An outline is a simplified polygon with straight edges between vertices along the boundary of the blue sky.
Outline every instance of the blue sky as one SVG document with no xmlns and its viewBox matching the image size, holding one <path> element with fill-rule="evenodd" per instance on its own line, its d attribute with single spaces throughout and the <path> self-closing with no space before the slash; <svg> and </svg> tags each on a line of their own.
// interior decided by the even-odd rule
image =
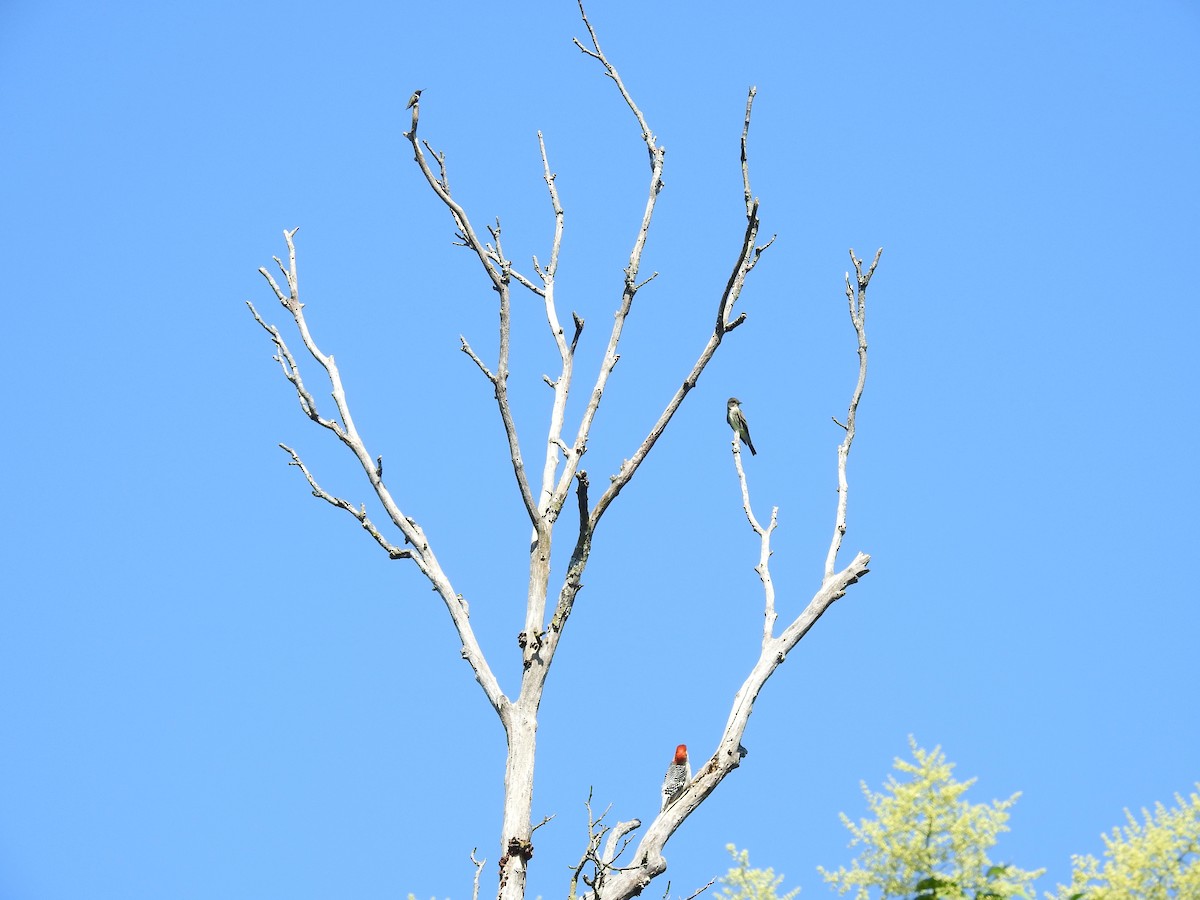
<svg viewBox="0 0 1200 900">
<path fill-rule="evenodd" d="M 757 514 L 781 507 L 772 563 L 781 615 L 796 615 L 815 589 L 834 517 L 835 448 L 856 365 L 841 283 L 848 251 L 886 250 L 870 294 L 871 370 L 852 459 L 847 554 L 871 552 L 873 572 L 830 610 L 763 691 L 745 739 L 751 755 L 666 847 L 673 896 L 685 896 L 728 867 L 727 841 L 822 897 L 816 866 L 849 862 L 839 811 L 861 816 L 860 778 L 877 788 L 909 736 L 943 747 L 980 802 L 1024 791 L 995 857 L 1066 880 L 1071 852 L 1101 852 L 1100 832 L 1198 780 L 1197 665 L 1196 306 L 1191 282 L 1200 234 L 1200 14 L 1191 3 L 647 4 L 613 0 L 588 10 L 605 47 L 667 150 L 665 184 L 643 266 L 661 276 L 639 296 L 586 459 L 597 485 L 631 454 L 702 346 L 743 229 L 737 149 L 747 86 L 758 86 L 750 159 L 765 234 L 779 234 L 742 295 L 748 323 L 731 335 L 645 466 L 608 515 L 543 703 L 535 815 L 557 817 L 537 834 L 530 896 L 559 897 L 582 847 L 587 789 L 618 818 L 651 818 L 674 744 L 710 753 L 756 650 L 762 602 L 723 419 L 725 397 L 741 397 L 760 454 L 746 461 Z M 410 159 L 403 102 L 423 87 L 422 134 L 447 155 L 452 186 L 479 226 L 499 215 L 513 260 L 546 255 L 552 228 L 535 138 L 543 130 L 566 211 L 559 308 L 586 316 L 573 413 L 577 415 L 600 356 L 645 190 L 645 149 L 615 90 L 569 40 L 584 33 L 573 2 L 429 6 L 371 3 L 6 3 L 0 6 L 0 273 L 10 405 L 0 459 L 8 490 L 0 553 L 7 586 L 0 637 L 0 893 L 4 898 L 469 897 L 472 847 L 488 860 L 482 895 L 494 891 L 503 767 L 503 732 L 462 660 L 446 614 L 412 566 L 386 560 L 348 517 L 315 500 L 276 443 L 296 446 L 324 485 L 358 503 L 368 487 L 345 452 L 301 416 L 244 301 L 287 324 L 255 269 L 284 251 L 280 230 L 295 225 L 309 325 L 342 367 L 357 422 L 405 508 L 432 536 L 507 690 L 515 690 L 527 533 L 489 388 L 458 347 L 459 333 L 494 358 L 494 299 Z M 515 310 L 511 389 L 526 453 L 544 436 L 552 353 L 538 306 L 524 297 Z"/>
</svg>

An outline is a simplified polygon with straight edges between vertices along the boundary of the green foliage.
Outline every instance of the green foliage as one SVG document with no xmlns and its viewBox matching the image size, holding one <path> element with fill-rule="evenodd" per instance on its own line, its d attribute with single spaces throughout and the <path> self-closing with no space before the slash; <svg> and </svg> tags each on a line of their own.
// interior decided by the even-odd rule
<svg viewBox="0 0 1200 900">
<path fill-rule="evenodd" d="M 735 866 L 718 880 L 723 886 L 716 896 L 717 900 L 793 900 L 800 892 L 799 886 L 781 896 L 776 892 L 784 879 L 782 875 L 776 876 L 772 868 L 760 869 L 749 867 L 749 850 L 738 851 L 734 844 L 727 844 L 726 848 L 734 858 Z"/>
<path fill-rule="evenodd" d="M 1032 883 L 1045 870 L 1025 871 L 1012 866 L 994 866 L 986 854 L 1002 832 L 1007 831 L 1008 810 L 1020 795 L 990 804 L 970 804 L 961 798 L 976 780 L 958 782 L 952 775 L 953 766 L 939 749 L 923 750 L 909 737 L 914 762 L 896 759 L 893 767 L 908 778 L 902 781 L 890 775 L 883 793 L 875 793 L 861 785 L 873 818 L 861 820 L 856 826 L 844 813 L 839 816 L 854 837 L 849 845 L 863 847 L 849 869 L 828 870 L 818 867 L 825 879 L 841 894 L 854 891 L 855 900 L 906 898 L 915 900 L 998 900 L 1033 897 Z"/>
<path fill-rule="evenodd" d="M 1200 794 L 1192 793 L 1186 802 L 1179 794 L 1175 795 L 1176 807 L 1169 810 L 1157 802 L 1153 814 L 1143 809 L 1142 814 L 1145 821 L 1142 825 L 1126 810 L 1127 825 L 1124 829 L 1114 828 L 1111 836 L 1102 835 L 1106 848 L 1104 866 L 1092 855 L 1072 856 L 1072 880 L 1069 886 L 1058 885 L 1057 893 L 1046 895 L 1054 900 L 1191 900 L 1200 897 Z"/>
</svg>

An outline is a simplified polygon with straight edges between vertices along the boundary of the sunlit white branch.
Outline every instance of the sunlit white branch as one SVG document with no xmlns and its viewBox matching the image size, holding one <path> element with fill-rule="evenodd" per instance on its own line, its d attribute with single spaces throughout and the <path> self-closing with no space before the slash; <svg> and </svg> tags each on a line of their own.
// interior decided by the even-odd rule
<svg viewBox="0 0 1200 900">
<path fill-rule="evenodd" d="M 462 655 L 472 667 L 476 677 L 493 707 L 504 718 L 509 703 L 484 656 L 470 624 L 468 607 L 441 568 L 427 536 L 414 519 L 404 514 L 382 479 L 382 466 L 373 458 L 356 429 L 340 374 L 333 356 L 322 353 L 310 332 L 299 296 L 294 230 L 283 232 L 289 250 L 288 265 L 275 258 L 289 285 L 286 295 L 266 270 L 260 269 L 280 301 L 290 312 L 306 348 L 324 369 L 332 387 L 332 395 L 341 420 L 341 424 L 309 414 L 316 411 L 315 401 L 305 388 L 299 374 L 299 368 L 275 326 L 265 323 L 251 304 L 250 309 L 256 320 L 267 330 L 280 353 L 284 374 L 301 397 L 301 405 L 308 415 L 333 432 L 358 460 L 386 513 L 412 550 L 398 548 L 385 539 L 366 515 L 365 507 L 357 509 L 348 502 L 321 489 L 296 452 L 281 444 L 304 474 L 316 496 L 354 515 L 391 558 L 413 560 L 447 607 L 462 643 Z"/>
<path fill-rule="evenodd" d="M 838 450 L 838 500 L 834 531 L 825 563 L 824 574 L 826 579 L 832 577 L 837 557 L 847 526 L 846 522 L 848 493 L 847 461 L 855 435 L 857 409 L 863 393 L 867 370 L 867 341 L 865 331 L 865 305 L 867 288 L 882 253 L 882 248 L 878 249 L 872 262 L 867 271 L 863 273 L 862 262 L 851 247 L 849 252 L 855 271 L 855 282 L 852 286 L 849 273 L 845 274 L 845 288 L 850 316 L 856 334 L 859 363 L 858 377 L 849 405 L 845 424 L 834 421 L 846 431 Z"/>
<path fill-rule="evenodd" d="M 775 608 L 775 591 L 769 568 L 769 560 L 772 554 L 770 543 L 772 534 L 777 525 L 778 507 L 773 507 L 768 525 L 764 528 L 758 521 L 753 512 L 748 485 L 743 466 L 739 439 L 735 433 L 732 449 L 733 456 L 742 494 L 743 508 L 752 529 L 760 539 L 760 550 L 759 561 L 755 568 L 763 585 L 764 593 L 763 647 L 772 639 L 774 626 L 777 619 Z"/>
</svg>

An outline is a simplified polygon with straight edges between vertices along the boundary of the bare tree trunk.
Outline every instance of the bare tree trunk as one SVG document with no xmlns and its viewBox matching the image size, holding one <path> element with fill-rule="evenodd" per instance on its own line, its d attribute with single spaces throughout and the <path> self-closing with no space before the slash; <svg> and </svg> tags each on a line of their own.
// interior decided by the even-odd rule
<svg viewBox="0 0 1200 900">
<path fill-rule="evenodd" d="M 532 837 L 532 802 L 537 723 L 536 708 L 527 709 L 525 701 L 510 707 L 510 714 L 506 720 L 507 752 L 505 775 L 505 798 L 502 830 L 503 850 L 499 865 L 500 877 L 498 896 L 502 900 L 521 900 L 525 893 L 528 863 L 533 854 Z"/>
</svg>

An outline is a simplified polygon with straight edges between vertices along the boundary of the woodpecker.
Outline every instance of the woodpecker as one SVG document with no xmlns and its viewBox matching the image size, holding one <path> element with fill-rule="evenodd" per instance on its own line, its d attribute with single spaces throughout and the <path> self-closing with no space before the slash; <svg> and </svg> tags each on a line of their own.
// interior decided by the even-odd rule
<svg viewBox="0 0 1200 900">
<path fill-rule="evenodd" d="M 739 405 L 740 401 L 734 397 L 730 397 L 727 403 L 727 421 L 735 433 L 750 450 L 752 455 L 756 455 L 756 451 L 751 441 L 748 425 Z"/>
<path fill-rule="evenodd" d="M 676 749 L 673 760 L 666 773 L 662 787 L 662 806 L 660 811 L 663 811 L 680 797 L 691 780 L 692 776 L 686 744 L 679 744 Z"/>
</svg>

